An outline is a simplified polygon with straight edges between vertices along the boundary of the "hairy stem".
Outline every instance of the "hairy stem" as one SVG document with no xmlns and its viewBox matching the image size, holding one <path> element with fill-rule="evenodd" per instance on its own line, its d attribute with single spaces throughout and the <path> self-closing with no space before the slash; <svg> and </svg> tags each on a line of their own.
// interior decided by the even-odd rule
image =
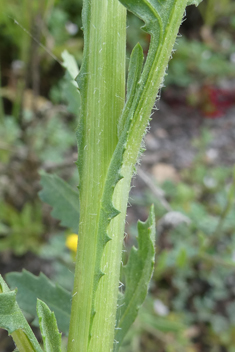
<svg viewBox="0 0 235 352">
<path fill-rule="evenodd" d="M 125 47 L 126 9 L 116 0 L 84 0 L 83 19 L 85 43 L 83 64 L 78 82 L 81 93 L 81 118 L 78 131 L 79 159 L 78 164 L 80 180 L 80 215 L 79 234 L 71 317 L 68 347 L 69 352 L 77 352 L 96 351 L 109 352 L 113 344 L 113 333 L 115 323 L 116 301 L 120 265 L 116 265 L 112 274 L 116 278 L 107 284 L 104 297 L 95 296 L 97 276 L 95 277 L 97 262 L 98 230 L 102 196 L 107 170 L 113 153 L 117 144 L 117 122 L 123 108 L 125 99 Z M 97 330 L 102 332 L 102 340 L 95 338 Z M 116 240 L 108 242 L 109 250 L 116 244 Z M 121 241 L 119 237 L 119 257 L 121 258 Z M 106 306 L 109 312 L 103 320 Z M 105 272 L 109 277 L 110 267 Z M 102 247 L 98 250 L 103 251 Z"/>
</svg>

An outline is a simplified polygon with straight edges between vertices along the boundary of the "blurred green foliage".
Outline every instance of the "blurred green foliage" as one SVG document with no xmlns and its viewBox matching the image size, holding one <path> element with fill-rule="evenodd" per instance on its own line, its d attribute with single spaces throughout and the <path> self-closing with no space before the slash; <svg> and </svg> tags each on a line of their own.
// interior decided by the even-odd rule
<svg viewBox="0 0 235 352">
<path fill-rule="evenodd" d="M 75 36 L 76 41 L 71 44 L 76 55 L 79 55 L 78 49 L 80 46 L 77 35 L 81 26 L 81 14 L 82 0 L 75 2 L 71 0 L 66 2 L 59 0 L 21 0 L 23 1 L 12 0 L 8 1 L 2 0 L 0 6 L 1 45 L 4 49 L 14 44 L 14 58 L 23 60 L 30 56 L 30 53 L 28 52 L 32 36 L 44 45 L 55 54 L 60 55 L 65 48 L 68 48 L 68 41 Z M 37 25 L 40 33 L 35 33 Z"/>
<path fill-rule="evenodd" d="M 5 117 L 2 122 L 1 124 L 0 135 L 0 161 L 1 163 L 5 163 L 9 162 L 9 160 L 13 152 L 13 148 L 17 140 L 19 140 L 20 132 L 19 126 L 18 125 L 13 118 L 9 117 Z"/>
<path fill-rule="evenodd" d="M 5 203 L 0 202 L 0 240 L 1 244 L 0 248 L 0 252 L 7 251 L 13 252 L 16 255 L 22 255 L 29 251 L 36 253 L 38 253 L 39 248 L 38 246 L 42 241 L 42 235 L 44 231 L 44 226 L 42 220 L 42 216 L 41 205 L 38 203 L 32 204 L 26 203 L 21 211 L 18 210 L 11 206 Z"/>
<path fill-rule="evenodd" d="M 51 234 L 51 235 L 47 243 L 45 243 L 40 252 L 40 257 L 43 259 L 51 262 L 53 273 L 53 281 L 59 284 L 63 287 L 71 292 L 73 286 L 74 276 L 74 264 L 75 258 L 73 254 L 67 249 L 65 245 L 67 234 L 66 232 L 58 232 Z"/>
<path fill-rule="evenodd" d="M 209 163 L 206 156 L 207 147 L 211 137 L 208 131 L 204 129 L 200 138 L 194 141 L 194 145 L 198 150 L 198 154 L 190 168 L 181 172 L 181 180 L 176 184 L 166 180 L 162 186 L 166 197 L 173 210 L 185 215 L 191 220 L 190 224 L 183 223 L 163 229 L 157 228 L 157 249 L 156 266 L 151 291 L 153 297 L 162 299 L 170 313 L 163 317 L 167 322 L 171 320 L 171 314 L 175 314 L 181 323 L 185 324 L 185 332 L 191 327 L 197 327 L 196 337 L 200 338 L 201 350 L 209 346 L 209 350 L 219 352 L 221 347 L 226 348 L 226 351 L 233 352 L 235 324 L 234 316 L 235 310 L 234 300 L 235 268 L 235 174 L 233 167 L 217 166 Z M 150 191 L 146 191 L 145 198 L 141 203 L 146 205 L 155 204 L 156 214 L 158 221 L 163 217 L 166 211 Z M 154 315 L 154 308 L 153 304 L 147 308 L 143 308 L 148 316 Z M 144 323 L 142 330 L 146 332 Z M 135 204 L 135 197 L 131 202 Z M 156 347 L 155 351 L 162 351 Z M 158 322 L 158 316 L 154 320 Z M 165 344 L 166 351 L 168 351 L 166 343 Z M 137 204 L 140 205 L 139 198 Z"/>
<path fill-rule="evenodd" d="M 199 9 L 205 25 L 212 27 L 222 19 L 225 17 L 231 18 L 232 14 L 234 17 L 235 13 L 235 5 L 233 0 L 222 0 L 218 1 L 212 0 L 209 0 L 202 2 L 199 7 Z"/>
<path fill-rule="evenodd" d="M 201 84 L 206 82 L 215 84 L 224 78 L 235 78 L 235 64 L 233 58 L 235 51 L 235 45 L 233 39 L 233 37 L 225 33 L 220 39 L 220 51 L 218 48 L 206 43 L 196 40 L 191 40 L 184 38 L 180 38 L 175 46 L 176 50 L 174 55 L 174 59 L 170 62 L 168 71 L 165 80 L 166 86 L 172 84 L 183 87 L 187 87 L 191 84 Z"/>
<path fill-rule="evenodd" d="M 1 126 L 0 133 L 1 138 L 0 147 L 0 161 L 5 164 L 10 161 L 10 159 L 16 152 L 17 147 L 19 152 L 21 149 L 24 154 L 25 148 L 22 139 L 22 134 L 24 134 L 24 139 L 26 139 L 31 149 L 31 153 L 35 153 L 40 160 L 45 162 L 48 161 L 59 162 L 63 160 L 63 156 L 66 151 L 69 148 L 75 145 L 75 137 L 72 132 L 73 130 L 73 123 L 68 124 L 60 118 L 63 114 L 58 111 L 52 112 L 52 116 L 45 116 L 45 118 L 37 121 L 34 120 L 32 115 L 25 113 L 26 118 L 28 122 L 33 122 L 28 124 L 27 128 L 23 133 L 22 131 L 14 118 L 10 116 L 5 116 L 4 120 Z"/>
</svg>

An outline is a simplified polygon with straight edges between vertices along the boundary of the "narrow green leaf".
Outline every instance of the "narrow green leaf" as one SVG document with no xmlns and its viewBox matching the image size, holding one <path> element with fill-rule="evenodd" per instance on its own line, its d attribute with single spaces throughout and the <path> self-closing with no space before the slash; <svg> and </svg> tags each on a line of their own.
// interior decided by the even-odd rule
<svg viewBox="0 0 235 352">
<path fill-rule="evenodd" d="M 137 84 L 140 78 L 144 58 L 142 46 L 138 43 L 137 43 L 133 50 L 131 54 L 128 72 L 127 87 L 127 100 L 135 93 Z"/>
<path fill-rule="evenodd" d="M 79 214 L 79 195 L 78 191 L 76 191 L 67 183 L 62 179 L 56 175 L 52 175 L 41 171 L 41 181 L 42 189 L 39 193 L 40 199 L 53 207 L 52 213 L 51 213 L 53 217 L 61 221 L 61 226 L 69 228 L 76 233 L 78 232 Z"/>
<path fill-rule="evenodd" d="M 36 303 L 38 298 L 47 304 L 52 311 L 54 311 L 57 321 L 59 329 L 66 334 L 68 334 L 70 317 L 71 305 L 71 294 L 60 286 L 58 285 L 54 285 L 45 275 L 41 273 L 38 277 L 25 270 L 21 273 L 13 272 L 6 275 L 6 279 L 11 288 L 18 287 L 17 296 L 17 300 L 21 309 L 26 313 L 30 314 L 34 318 L 36 318 Z M 33 323 L 37 326 L 37 320 L 35 319 Z"/>
<path fill-rule="evenodd" d="M 119 136 L 123 130 L 126 120 L 128 117 L 129 111 L 131 107 L 138 87 L 138 83 L 140 78 L 143 64 L 144 57 L 143 54 L 143 50 L 139 43 L 134 47 L 134 48 L 131 54 L 129 66 L 128 70 L 127 91 L 125 114 L 122 114 L 119 120 L 118 126 L 118 130 Z"/>
<path fill-rule="evenodd" d="M 58 330 L 55 314 L 51 312 L 47 305 L 42 301 L 38 299 L 37 302 L 37 313 L 39 320 L 40 330 L 42 335 L 45 352 L 61 352 L 61 335 Z"/>
<path fill-rule="evenodd" d="M 154 247 L 155 237 L 155 222 L 154 209 L 152 205 L 150 215 L 146 222 L 138 222 L 138 250 L 134 247 L 132 248 L 127 265 L 123 269 L 125 277 L 125 292 L 123 296 L 119 301 L 119 307 L 117 311 L 117 322 L 115 338 L 114 351 L 117 352 L 127 332 L 137 315 L 140 307 L 143 303 L 147 294 L 149 284 L 152 274 L 154 266 L 154 255 L 155 251 Z"/>
<path fill-rule="evenodd" d="M 79 70 L 75 59 L 73 55 L 69 54 L 70 53 L 66 50 L 64 50 L 61 55 L 63 60 L 63 63 L 62 63 L 64 67 L 70 75 L 71 79 L 73 79 L 74 80 L 74 84 L 77 88 L 78 87 L 77 83 L 75 80 L 75 79 L 77 76 L 79 72 Z"/>
<path fill-rule="evenodd" d="M 7 330 L 8 332 L 13 338 L 20 352 L 43 352 L 38 342 L 26 320 L 18 305 L 16 301 L 16 290 L 10 291 L 7 285 L 4 281 L 0 274 L 0 328 Z"/>
<path fill-rule="evenodd" d="M 73 55 L 69 54 L 66 50 L 61 54 L 63 61 L 63 63 L 62 63 L 66 70 L 65 81 L 65 83 L 63 87 L 64 94 L 68 105 L 67 107 L 69 112 L 73 113 L 76 117 L 80 115 L 80 108 L 81 102 L 80 93 L 78 89 L 78 85 L 75 79 L 78 75 L 79 71 L 76 61 Z"/>
</svg>

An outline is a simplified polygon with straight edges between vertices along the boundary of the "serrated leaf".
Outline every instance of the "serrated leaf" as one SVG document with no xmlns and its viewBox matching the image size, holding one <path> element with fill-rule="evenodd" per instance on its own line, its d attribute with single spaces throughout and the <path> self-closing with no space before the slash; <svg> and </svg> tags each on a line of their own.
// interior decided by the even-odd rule
<svg viewBox="0 0 235 352">
<path fill-rule="evenodd" d="M 125 276 L 125 292 L 122 298 L 119 298 L 119 307 L 117 311 L 117 321 L 115 337 L 114 351 L 117 352 L 127 332 L 137 315 L 140 307 L 143 303 L 147 294 L 149 284 L 152 274 L 154 266 L 154 255 L 155 251 L 154 247 L 155 237 L 155 222 L 154 209 L 152 205 L 150 215 L 146 222 L 138 222 L 138 249 L 132 247 L 127 265 L 122 269 Z"/>
<path fill-rule="evenodd" d="M 163 35 L 164 27 L 167 25 L 166 20 L 169 15 L 170 9 L 172 5 L 176 3 L 176 0 L 164 0 L 166 1 L 158 0 L 137 0 L 139 1 L 133 0 L 119 0 L 126 8 L 138 17 L 142 19 L 146 23 L 142 28 L 147 32 L 152 34 L 158 30 L 159 37 Z"/>
<path fill-rule="evenodd" d="M 39 319 L 39 323 L 41 334 L 42 335 L 45 352 L 61 352 L 61 335 L 58 330 L 55 314 L 51 312 L 47 305 L 42 301 L 38 299 L 37 302 L 37 314 Z"/>
<path fill-rule="evenodd" d="M 14 339 L 17 344 L 19 343 L 23 348 L 24 346 L 24 351 L 29 352 L 43 352 L 36 338 L 27 322 L 16 301 L 16 290 L 12 291 L 11 292 L 0 274 L 0 328 L 7 330 L 8 332 Z"/>
<path fill-rule="evenodd" d="M 71 294 L 60 286 L 58 285 L 54 285 L 42 272 L 38 277 L 25 270 L 23 270 L 22 273 L 13 272 L 6 275 L 6 280 L 10 287 L 13 288 L 17 287 L 17 300 L 21 309 L 26 313 L 30 314 L 34 318 L 36 318 L 36 303 L 38 298 L 47 304 L 50 309 L 54 312 L 57 320 L 58 326 L 60 331 L 68 335 L 70 317 L 71 305 Z M 37 320 L 35 319 L 33 324 L 37 325 Z"/>
<path fill-rule="evenodd" d="M 48 203 L 53 209 L 51 213 L 52 216 L 60 221 L 62 226 L 69 228 L 75 233 L 79 232 L 78 231 L 79 215 L 79 195 L 78 191 L 74 190 L 71 186 L 62 179 L 56 175 L 52 175 L 41 171 L 41 181 L 42 189 L 39 193 L 39 196 L 42 201 Z"/>
</svg>

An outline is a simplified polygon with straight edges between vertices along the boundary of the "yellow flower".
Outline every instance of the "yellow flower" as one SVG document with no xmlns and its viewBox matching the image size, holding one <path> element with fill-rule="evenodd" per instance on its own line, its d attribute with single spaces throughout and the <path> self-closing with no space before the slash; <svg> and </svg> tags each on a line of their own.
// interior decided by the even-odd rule
<svg viewBox="0 0 235 352">
<path fill-rule="evenodd" d="M 67 237 L 66 242 L 67 249 L 68 247 L 71 251 L 76 252 L 77 248 L 78 239 L 78 235 L 76 234 L 71 234 Z"/>
</svg>

